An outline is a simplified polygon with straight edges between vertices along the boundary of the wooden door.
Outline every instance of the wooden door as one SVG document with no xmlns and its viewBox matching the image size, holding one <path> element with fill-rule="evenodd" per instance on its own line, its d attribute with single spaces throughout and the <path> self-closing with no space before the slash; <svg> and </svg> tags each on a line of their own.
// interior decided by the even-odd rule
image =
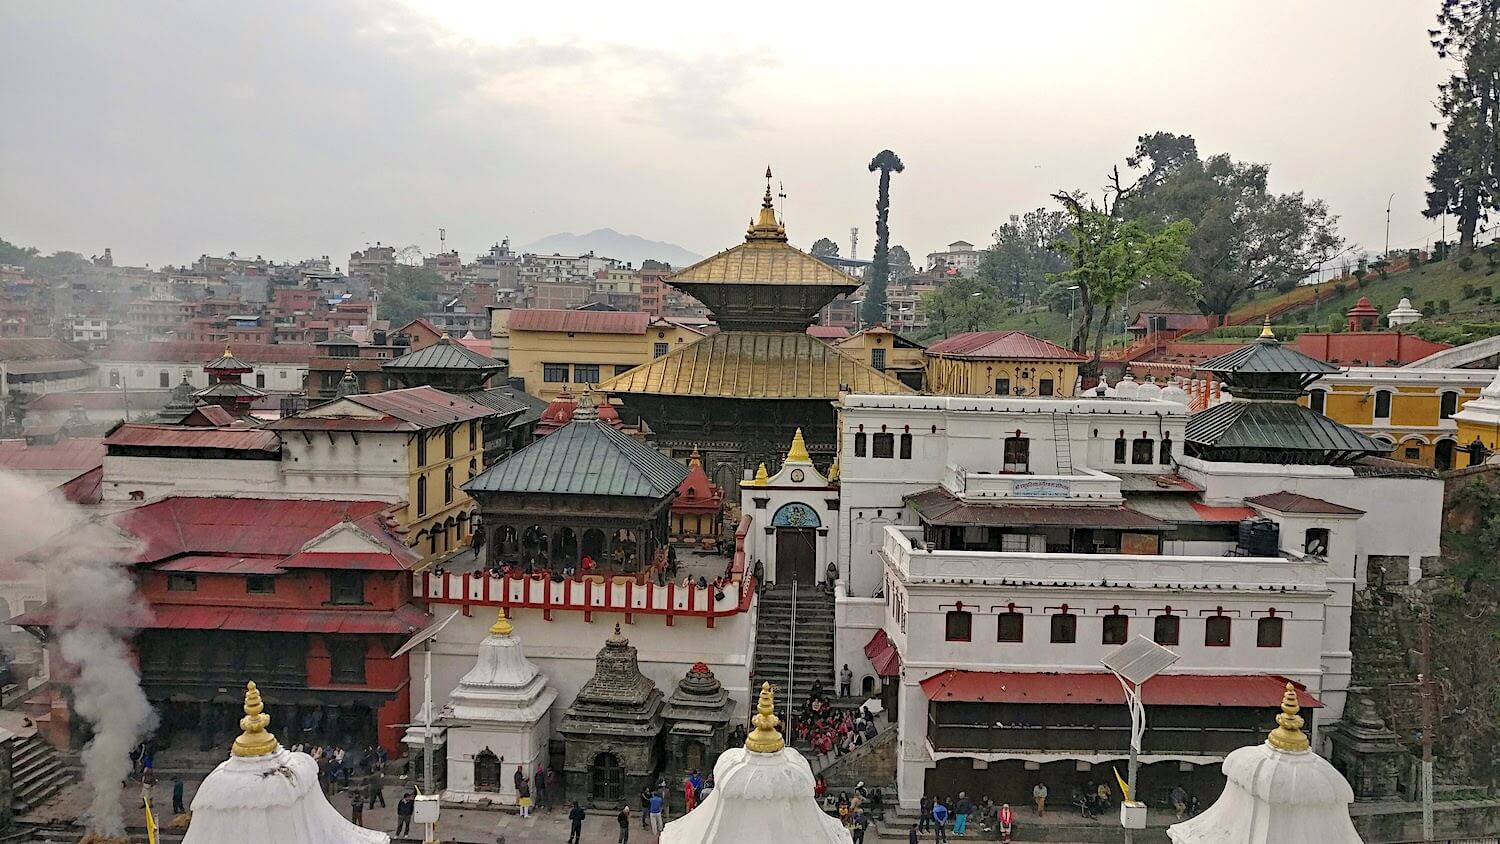
<svg viewBox="0 0 1500 844">
<path fill-rule="evenodd" d="M 795 581 L 805 587 L 814 586 L 818 581 L 816 553 L 816 535 L 813 529 L 778 528 L 777 533 L 776 578 L 778 583 L 785 584 Z"/>
</svg>

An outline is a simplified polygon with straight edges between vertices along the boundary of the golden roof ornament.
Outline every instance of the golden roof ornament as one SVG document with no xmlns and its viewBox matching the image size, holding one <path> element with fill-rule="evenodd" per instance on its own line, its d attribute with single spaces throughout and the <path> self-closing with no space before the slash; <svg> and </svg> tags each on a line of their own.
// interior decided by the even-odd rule
<svg viewBox="0 0 1500 844">
<path fill-rule="evenodd" d="M 500 609 L 497 614 L 497 621 L 489 628 L 488 632 L 493 635 L 509 637 L 512 634 L 513 628 L 506 616 L 504 609 Z"/>
<path fill-rule="evenodd" d="M 1274 748 L 1289 752 L 1304 752 L 1309 750 L 1310 746 L 1308 738 L 1302 731 L 1304 720 L 1299 714 L 1300 708 L 1298 696 L 1294 684 L 1288 681 L 1281 706 L 1282 713 L 1276 717 L 1278 726 L 1269 733 L 1268 742 Z"/>
<path fill-rule="evenodd" d="M 790 448 L 786 456 L 785 461 L 789 463 L 793 462 L 810 463 L 811 461 L 810 454 L 808 453 L 802 431 L 799 426 L 795 431 Z"/>
<path fill-rule="evenodd" d="M 744 746 L 747 751 L 758 753 L 778 753 L 785 747 L 784 736 L 775 728 L 780 721 L 775 714 L 775 701 L 771 684 L 767 681 L 762 684 L 757 707 L 757 714 L 751 718 L 754 729 L 746 739 Z"/>
<path fill-rule="evenodd" d="M 701 459 L 699 449 L 695 446 L 690 456 L 688 465 L 691 467 L 701 467 Z"/>
<path fill-rule="evenodd" d="M 233 357 L 230 344 L 226 343 L 223 357 L 227 358 L 231 358 Z"/>
<path fill-rule="evenodd" d="M 1270 316 L 1268 313 L 1264 318 L 1262 330 L 1258 339 L 1270 340 L 1274 341 L 1277 340 L 1271 326 Z"/>
<path fill-rule="evenodd" d="M 232 755 L 239 757 L 255 757 L 269 755 L 275 752 L 279 745 L 274 736 L 266 730 L 272 718 L 264 712 L 263 702 L 255 682 L 247 682 L 244 707 L 245 717 L 239 721 L 243 732 L 233 743 Z"/>
<path fill-rule="evenodd" d="M 769 486 L 769 474 L 765 463 L 761 462 L 758 466 L 754 478 L 746 484 L 749 486 Z"/>
<path fill-rule="evenodd" d="M 747 229 L 746 241 L 768 241 L 787 242 L 787 236 L 784 228 L 776 218 L 771 188 L 772 171 L 768 165 L 766 172 L 767 184 L 758 216 Z"/>
</svg>

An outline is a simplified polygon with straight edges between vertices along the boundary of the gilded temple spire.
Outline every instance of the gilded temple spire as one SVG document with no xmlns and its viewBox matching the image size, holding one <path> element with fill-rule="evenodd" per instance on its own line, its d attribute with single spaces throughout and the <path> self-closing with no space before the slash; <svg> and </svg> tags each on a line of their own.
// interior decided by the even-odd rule
<svg viewBox="0 0 1500 844">
<path fill-rule="evenodd" d="M 767 183 L 758 217 L 751 223 L 746 236 L 747 242 L 758 241 L 770 241 L 787 242 L 787 236 L 784 228 L 776 217 L 771 187 L 772 171 L 768 165 L 766 172 Z"/>
<path fill-rule="evenodd" d="M 1310 749 L 1309 738 L 1301 731 L 1305 720 L 1299 715 L 1300 707 L 1295 685 L 1288 681 L 1281 706 L 1282 712 L 1276 718 L 1278 726 L 1269 733 L 1268 742 L 1272 747 L 1289 752 L 1302 752 Z"/>
<path fill-rule="evenodd" d="M 1272 329 L 1269 313 L 1264 318 L 1262 329 L 1258 339 L 1264 339 L 1273 341 L 1277 339 Z"/>
<path fill-rule="evenodd" d="M 244 707 L 245 717 L 239 721 L 243 732 L 234 742 L 232 749 L 232 755 L 240 757 L 255 757 L 268 755 L 277 751 L 278 743 L 274 736 L 266 730 L 272 718 L 264 712 L 264 705 L 256 684 L 252 681 L 247 683 Z"/>
<path fill-rule="evenodd" d="M 804 437 L 800 427 L 795 431 L 790 448 L 785 458 L 786 462 L 791 463 L 795 462 L 806 463 L 811 462 L 810 454 L 807 449 Z"/>
<path fill-rule="evenodd" d="M 760 692 L 756 715 L 751 719 L 754 729 L 747 738 L 744 746 L 747 751 L 758 753 L 778 753 L 785 747 L 784 737 L 776 728 L 779 720 L 775 714 L 775 703 L 773 691 L 770 682 L 764 682 Z"/>
<path fill-rule="evenodd" d="M 498 610 L 496 622 L 489 628 L 488 632 L 493 635 L 502 636 L 510 636 L 514 629 L 505 614 L 505 609 Z"/>
</svg>

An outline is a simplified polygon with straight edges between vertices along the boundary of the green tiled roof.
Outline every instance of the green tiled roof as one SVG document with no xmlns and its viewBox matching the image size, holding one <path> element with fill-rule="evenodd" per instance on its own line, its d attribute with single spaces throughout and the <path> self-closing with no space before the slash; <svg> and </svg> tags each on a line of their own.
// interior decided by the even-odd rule
<svg viewBox="0 0 1500 844">
<path fill-rule="evenodd" d="M 1185 440 L 1202 451 L 1223 453 L 1236 450 L 1288 452 L 1303 452 L 1309 457 L 1322 454 L 1334 462 L 1363 455 L 1378 455 L 1389 451 L 1389 447 L 1357 431 L 1314 411 L 1291 402 L 1234 400 L 1215 405 L 1190 417 L 1186 425 Z"/>
<path fill-rule="evenodd" d="M 466 492 L 484 492 L 599 495 L 660 499 L 672 494 L 688 475 L 687 467 L 624 433 L 610 424 L 593 420 L 574 421 L 500 461 L 463 486 Z"/>
<path fill-rule="evenodd" d="M 423 370 L 444 369 L 488 370 L 500 371 L 505 366 L 501 361 L 485 356 L 445 337 L 436 342 L 382 364 L 382 368 L 388 370 L 419 369 Z"/>
<path fill-rule="evenodd" d="M 1263 338 L 1231 351 L 1211 358 L 1196 365 L 1196 370 L 1218 373 L 1302 374 L 1331 373 L 1340 371 L 1338 367 L 1308 356 L 1291 348 L 1282 345 L 1274 339 Z"/>
</svg>

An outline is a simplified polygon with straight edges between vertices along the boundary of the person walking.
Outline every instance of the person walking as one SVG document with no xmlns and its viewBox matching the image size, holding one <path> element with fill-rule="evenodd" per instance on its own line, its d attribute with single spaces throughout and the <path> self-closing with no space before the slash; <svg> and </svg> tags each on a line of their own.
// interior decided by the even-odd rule
<svg viewBox="0 0 1500 844">
<path fill-rule="evenodd" d="M 1034 787 L 1032 793 L 1033 799 L 1038 817 L 1044 817 L 1046 813 L 1046 803 L 1049 793 L 1047 786 L 1042 782 L 1038 782 Z"/>
<path fill-rule="evenodd" d="M 853 674 L 847 662 L 842 668 L 839 675 L 839 688 L 840 692 L 839 696 L 846 698 L 851 695 L 851 690 Z"/>
<path fill-rule="evenodd" d="M 403 837 L 409 835 L 414 809 L 415 798 L 412 792 L 406 791 L 396 805 L 396 812 L 397 820 L 395 837 Z"/>
<path fill-rule="evenodd" d="M 697 793 L 690 778 L 684 780 L 684 788 L 685 812 L 691 812 L 696 806 Z"/>
<path fill-rule="evenodd" d="M 174 776 L 172 786 L 172 810 L 174 815 L 185 813 L 184 788 L 184 784 L 180 776 Z"/>
<path fill-rule="evenodd" d="M 352 789 L 350 799 L 350 821 L 357 826 L 363 826 L 363 814 L 365 803 L 363 795 L 361 791 L 357 789 Z"/>
<path fill-rule="evenodd" d="M 649 803 L 648 808 L 650 820 L 650 827 L 654 835 L 660 836 L 662 832 L 663 824 L 662 810 L 664 801 L 660 793 L 652 793 L 649 799 Z"/>
<path fill-rule="evenodd" d="M 955 806 L 955 820 L 953 832 L 957 835 L 962 836 L 966 834 L 968 818 L 973 810 L 973 804 L 967 797 L 965 792 L 961 791 Z"/>
<path fill-rule="evenodd" d="M 949 811 L 940 798 L 935 798 L 931 811 L 935 835 L 934 842 L 947 842 L 946 825 L 949 815 Z"/>
<path fill-rule="evenodd" d="M 577 801 L 572 801 L 568 814 L 569 826 L 569 833 L 568 844 L 581 844 L 581 827 L 586 816 L 586 812 Z"/>
<path fill-rule="evenodd" d="M 622 804 L 617 817 L 617 822 L 619 830 L 618 840 L 617 844 L 628 844 L 630 829 L 630 817 L 631 811 L 628 805 Z"/>
<path fill-rule="evenodd" d="M 386 808 L 387 804 L 383 794 L 384 780 L 383 768 L 376 766 L 367 777 L 368 805 L 373 809 L 377 803 L 382 808 Z"/>
</svg>

